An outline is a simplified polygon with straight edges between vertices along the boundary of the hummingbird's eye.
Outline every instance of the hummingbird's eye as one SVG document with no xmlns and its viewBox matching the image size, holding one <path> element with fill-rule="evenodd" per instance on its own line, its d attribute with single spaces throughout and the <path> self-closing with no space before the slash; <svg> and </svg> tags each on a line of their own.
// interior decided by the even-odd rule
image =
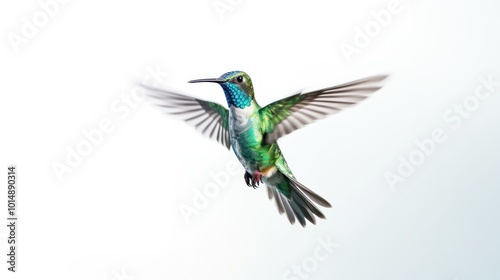
<svg viewBox="0 0 500 280">
<path fill-rule="evenodd" d="M 237 80 L 240 84 L 243 80 L 243 77 L 242 76 L 238 76 L 237 79 Z"/>
</svg>

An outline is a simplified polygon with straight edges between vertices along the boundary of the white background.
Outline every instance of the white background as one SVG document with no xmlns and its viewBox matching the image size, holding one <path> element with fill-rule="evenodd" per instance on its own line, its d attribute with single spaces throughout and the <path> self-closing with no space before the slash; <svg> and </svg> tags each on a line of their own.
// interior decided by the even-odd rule
<svg viewBox="0 0 500 280">
<path fill-rule="evenodd" d="M 340 48 L 342 42 L 353 45 L 357 27 L 363 30 L 380 10 L 387 10 L 388 1 L 147 1 L 70 1 L 62 5 L 34 35 L 16 48 L 11 42 L 12 33 L 22 37 L 23 17 L 33 22 L 33 16 L 43 10 L 37 1 L 3 1 L 0 5 L 0 75 L 0 130 L 0 164 L 3 180 L 0 202 L 1 216 L 6 217 L 6 166 L 16 164 L 18 171 L 18 273 L 8 272 L 4 260 L 0 266 L 1 279 L 83 279 L 147 280 L 163 279 L 303 279 L 500 279 L 500 207 L 498 202 L 500 177 L 500 86 L 455 128 L 442 115 L 474 94 L 482 76 L 500 80 L 499 1 L 400 1 L 401 10 L 348 61 Z M 179 207 L 191 204 L 196 192 L 215 181 L 210 174 L 228 173 L 226 165 L 236 158 L 216 142 L 202 137 L 192 128 L 157 111 L 146 101 L 138 102 L 126 117 L 112 109 L 147 73 L 148 66 L 169 73 L 161 85 L 225 104 L 221 88 L 211 84 L 186 84 L 187 80 L 220 76 L 229 70 L 243 70 L 250 74 L 261 106 L 305 88 L 318 88 L 380 73 L 392 74 L 385 87 L 364 104 L 295 132 L 279 141 L 285 157 L 299 180 L 330 201 L 334 207 L 323 210 L 328 219 L 306 227 L 291 226 L 267 198 L 264 187 L 254 190 L 245 186 L 242 172 L 230 176 L 230 183 L 186 222 Z M 388 172 L 397 174 L 401 159 L 418 149 L 414 142 L 429 137 L 435 128 L 442 129 L 446 137 L 413 173 L 391 189 L 384 175 Z M 86 139 L 82 131 L 97 129 L 103 119 L 111 119 L 114 129 L 60 181 L 53 169 L 54 162 L 65 164 L 68 147 L 73 148 Z M 0 228 L 1 260 L 6 259 L 6 220 Z M 317 239 L 334 241 L 337 247 L 328 254 Z M 233 8 L 220 15 L 212 4 L 225 3 Z M 289 271 L 297 265 L 307 273 L 299 277 Z M 321 261 L 313 259 L 317 250 L 328 257 Z"/>
</svg>

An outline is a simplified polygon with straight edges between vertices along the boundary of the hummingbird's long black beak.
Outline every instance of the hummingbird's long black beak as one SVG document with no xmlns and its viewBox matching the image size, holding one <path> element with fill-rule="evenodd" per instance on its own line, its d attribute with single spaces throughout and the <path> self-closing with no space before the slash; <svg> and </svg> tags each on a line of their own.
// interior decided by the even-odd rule
<svg viewBox="0 0 500 280">
<path fill-rule="evenodd" d="M 210 78 L 206 79 L 200 79 L 192 80 L 188 81 L 188 83 L 192 83 L 209 82 L 217 83 L 221 84 L 226 82 L 225 80 L 218 78 Z"/>
</svg>

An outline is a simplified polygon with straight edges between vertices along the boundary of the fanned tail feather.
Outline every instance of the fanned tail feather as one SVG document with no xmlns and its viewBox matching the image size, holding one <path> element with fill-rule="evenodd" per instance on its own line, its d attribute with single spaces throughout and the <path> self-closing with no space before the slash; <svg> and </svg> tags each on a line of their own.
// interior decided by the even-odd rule
<svg viewBox="0 0 500 280">
<path fill-rule="evenodd" d="M 285 213 L 290 223 L 294 224 L 296 220 L 304 227 L 306 226 L 306 219 L 313 224 L 317 223 L 315 216 L 322 219 L 326 219 L 324 215 L 314 203 L 324 207 L 331 207 L 330 203 L 314 192 L 297 181 L 294 177 L 290 177 L 283 175 L 284 179 L 288 181 L 290 188 L 290 197 L 286 196 L 273 186 L 268 186 L 268 195 L 269 199 L 274 199 L 279 213 L 281 214 Z"/>
</svg>

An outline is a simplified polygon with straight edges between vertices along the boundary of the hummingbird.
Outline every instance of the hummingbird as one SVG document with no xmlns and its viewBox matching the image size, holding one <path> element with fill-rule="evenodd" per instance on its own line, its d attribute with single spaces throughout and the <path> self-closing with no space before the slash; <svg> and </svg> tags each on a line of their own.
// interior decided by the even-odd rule
<svg viewBox="0 0 500 280">
<path fill-rule="evenodd" d="M 149 92 L 149 96 L 155 99 L 158 105 L 165 113 L 179 117 L 205 135 L 217 141 L 229 150 L 232 149 L 245 171 L 244 178 L 246 185 L 255 189 L 262 183 L 267 187 L 268 199 L 274 200 L 279 213 L 285 213 L 290 223 L 294 224 L 296 220 L 305 228 L 306 220 L 315 225 L 317 217 L 325 220 L 325 215 L 318 209 L 318 205 L 327 208 L 332 207 L 329 202 L 297 180 L 287 163 L 277 142 L 282 137 L 306 125 L 359 103 L 381 87 L 378 83 L 383 81 L 388 75 L 372 76 L 342 84 L 308 92 L 300 92 L 262 107 L 256 101 L 253 84 L 249 75 L 242 71 L 230 71 L 217 78 L 200 79 L 188 81 L 190 83 L 215 83 L 222 87 L 227 103 L 227 108 L 217 103 L 192 97 L 175 91 L 144 86 Z"/>
</svg>

